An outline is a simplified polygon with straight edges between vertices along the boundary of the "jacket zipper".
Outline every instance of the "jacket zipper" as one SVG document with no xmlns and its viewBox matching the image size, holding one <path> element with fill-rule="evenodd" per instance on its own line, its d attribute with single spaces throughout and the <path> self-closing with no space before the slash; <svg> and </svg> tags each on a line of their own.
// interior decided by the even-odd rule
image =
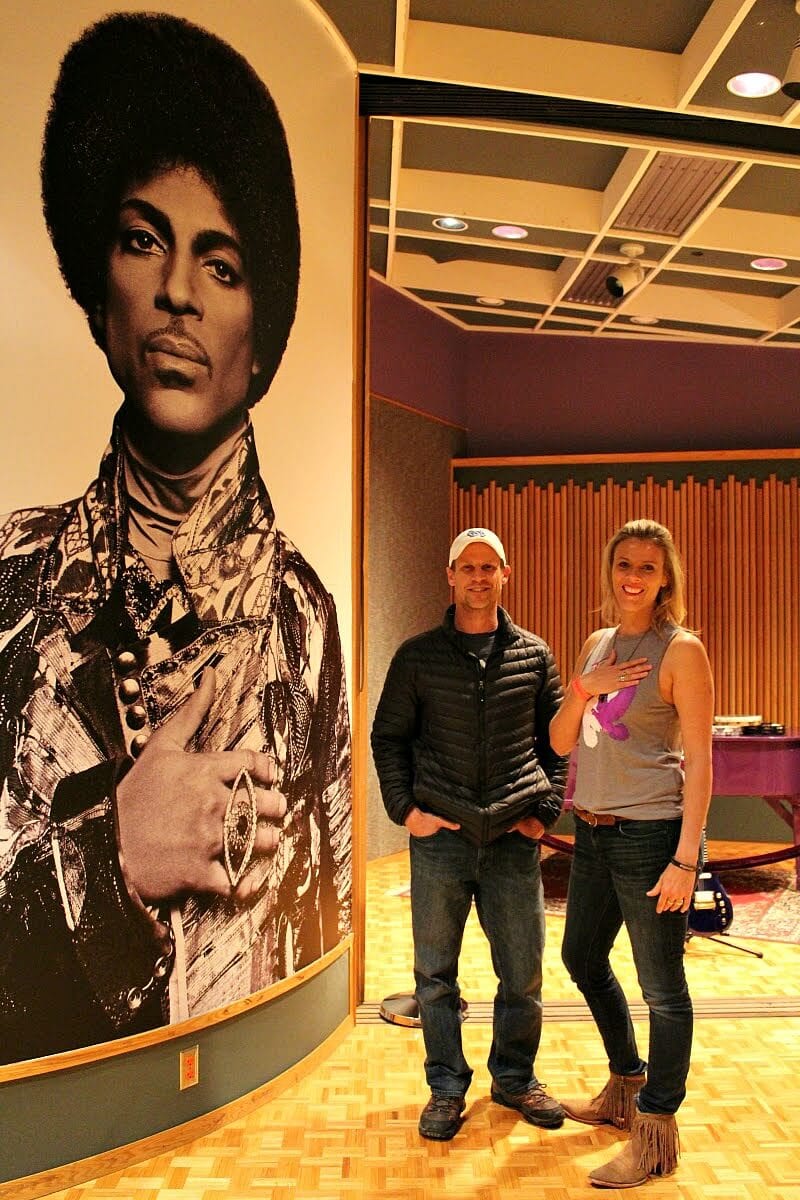
<svg viewBox="0 0 800 1200">
<path fill-rule="evenodd" d="M 486 773 L 487 746 L 486 741 L 486 709 L 485 705 L 486 691 L 485 684 L 486 666 L 476 659 L 476 664 L 478 671 L 478 710 L 480 747 L 479 770 L 479 782 L 483 830 L 481 839 L 485 839 L 488 828 L 488 815 L 485 811 Z"/>
</svg>

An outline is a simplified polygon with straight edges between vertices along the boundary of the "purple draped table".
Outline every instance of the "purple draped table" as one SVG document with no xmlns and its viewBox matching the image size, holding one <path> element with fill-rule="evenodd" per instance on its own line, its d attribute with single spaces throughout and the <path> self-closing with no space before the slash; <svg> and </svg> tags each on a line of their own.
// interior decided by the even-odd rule
<svg viewBox="0 0 800 1200">
<path fill-rule="evenodd" d="M 796 863 L 795 869 L 797 885 L 800 891 L 800 859 L 796 851 L 800 843 L 800 733 L 777 736 L 714 736 L 713 741 L 713 796 L 755 796 L 763 799 L 789 827 Z M 762 865 L 792 856 L 793 850 L 709 863 L 712 868 Z M 565 808 L 571 807 L 571 798 L 574 788 L 574 759 L 570 759 Z M 553 848 L 568 852 L 572 849 L 571 844 L 546 834 L 542 841 Z"/>
<path fill-rule="evenodd" d="M 790 841 L 796 846 L 800 841 L 800 733 L 778 736 L 722 736 L 713 738 L 713 796 L 760 796 L 790 828 Z M 800 890 L 800 858 L 796 858 L 796 881 Z"/>
</svg>

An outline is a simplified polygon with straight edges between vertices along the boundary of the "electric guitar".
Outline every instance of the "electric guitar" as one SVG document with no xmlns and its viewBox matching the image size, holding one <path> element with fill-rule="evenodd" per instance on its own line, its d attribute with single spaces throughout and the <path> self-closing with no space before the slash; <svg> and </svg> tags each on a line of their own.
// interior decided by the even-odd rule
<svg viewBox="0 0 800 1200">
<path fill-rule="evenodd" d="M 688 914 L 688 926 L 693 933 L 710 935 L 724 933 L 730 926 L 733 920 L 733 905 L 730 897 L 717 875 L 706 870 L 707 855 L 706 834 L 704 829 L 702 835 L 702 864 Z"/>
</svg>

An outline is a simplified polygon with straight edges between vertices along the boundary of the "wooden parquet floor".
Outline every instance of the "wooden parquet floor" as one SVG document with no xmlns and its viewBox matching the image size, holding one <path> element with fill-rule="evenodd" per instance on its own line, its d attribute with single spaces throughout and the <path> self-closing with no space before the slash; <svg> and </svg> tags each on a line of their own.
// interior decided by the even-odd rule
<svg viewBox="0 0 800 1200">
<path fill-rule="evenodd" d="M 245 1117 L 179 1149 L 95 1181 L 54 1194 L 55 1200 L 343 1200 L 350 1198 L 414 1200 L 583 1200 L 604 1194 L 586 1184 L 586 1172 L 612 1156 L 623 1135 L 568 1122 L 557 1131 L 537 1130 L 490 1101 L 486 1062 L 491 1036 L 487 1003 L 495 990 L 488 953 L 476 921 L 470 919 L 462 959 L 462 987 L 476 1014 L 464 1023 L 465 1050 L 475 1069 L 466 1122 L 452 1143 L 425 1142 L 416 1132 L 419 1111 L 426 1099 L 421 1032 L 372 1019 L 367 1005 L 355 1028 L 319 1069 Z M 679 1116 L 683 1156 L 675 1176 L 626 1191 L 626 1196 L 682 1200 L 800 1200 L 800 946 L 747 942 L 765 952 L 763 961 L 694 939 L 687 948 L 687 968 L 698 1011 L 689 1093 Z M 551 918 L 545 962 L 545 1028 L 536 1070 L 556 1096 L 592 1095 L 605 1080 L 605 1059 L 593 1024 L 577 1018 L 576 994 L 558 959 L 562 918 Z M 374 1003 L 389 993 L 412 989 L 408 901 L 395 895 L 408 877 L 405 854 L 369 865 L 366 999 Z M 627 945 L 618 946 L 616 966 L 632 999 L 640 1000 Z M 637 1030 L 646 1051 L 646 1025 L 637 1018 Z M 716 842 L 715 857 L 734 850 Z"/>
</svg>

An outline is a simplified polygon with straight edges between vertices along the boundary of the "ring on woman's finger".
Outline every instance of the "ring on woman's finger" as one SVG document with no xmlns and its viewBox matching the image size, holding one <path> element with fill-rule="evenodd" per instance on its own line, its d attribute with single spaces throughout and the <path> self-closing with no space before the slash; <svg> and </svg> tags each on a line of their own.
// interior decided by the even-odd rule
<svg viewBox="0 0 800 1200">
<path fill-rule="evenodd" d="M 626 675 L 625 673 L 621 673 L 619 677 L 620 681 L 624 682 L 626 679 Z"/>
<path fill-rule="evenodd" d="M 226 807 L 223 822 L 223 840 L 224 860 L 227 873 L 233 888 L 237 886 L 249 865 L 255 843 L 258 815 L 255 789 L 249 772 L 243 768 L 234 781 Z"/>
</svg>

